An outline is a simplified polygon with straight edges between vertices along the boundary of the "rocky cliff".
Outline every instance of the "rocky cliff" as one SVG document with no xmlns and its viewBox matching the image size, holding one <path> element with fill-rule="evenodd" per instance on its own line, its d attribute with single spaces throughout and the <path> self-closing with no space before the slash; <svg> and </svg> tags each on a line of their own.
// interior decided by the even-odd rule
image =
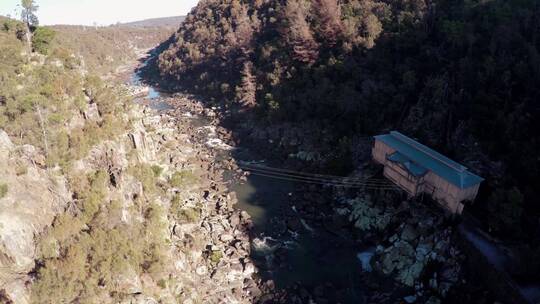
<svg viewBox="0 0 540 304">
<path fill-rule="evenodd" d="M 249 214 L 232 210 L 236 198 L 225 189 L 220 170 L 214 167 L 211 151 L 207 150 L 204 143 L 195 141 L 195 129 L 177 122 L 172 116 L 158 114 L 144 108 L 134 108 L 128 115 L 133 127 L 116 139 L 106 141 L 92 148 L 88 156 L 76 162 L 72 174 L 84 175 L 101 170 L 107 172 L 108 178 L 103 208 L 109 208 L 113 201 L 121 201 L 117 214 L 105 219 L 109 227 L 122 227 L 137 226 L 147 216 L 140 213 L 138 198 L 152 195 L 142 177 L 129 168 L 147 165 L 161 168 L 156 180 L 159 187 L 167 185 L 159 195 L 154 196 L 152 203 L 163 209 L 160 221 L 165 242 L 161 259 L 168 262 L 156 277 L 129 267 L 116 273 L 112 289 L 125 295 L 120 299 L 126 303 L 147 303 L 168 302 L 196 303 L 202 301 L 209 303 L 224 301 L 239 303 L 251 303 L 249 288 L 257 288 L 251 277 L 256 270 L 249 257 L 250 248 L 247 233 L 250 223 Z M 60 242 L 54 230 L 59 224 L 54 219 L 60 214 L 79 215 L 74 207 L 76 195 L 61 172 L 40 168 L 38 159 L 43 157 L 30 146 L 15 146 L 2 130 L 0 150 L 2 179 L 8 190 L 1 200 L 0 222 L 1 258 L 2 268 L 0 282 L 5 300 L 15 303 L 42 302 L 43 298 L 32 297 L 32 292 L 40 291 L 33 284 L 41 285 L 44 279 L 43 265 L 36 266 L 36 260 L 46 265 L 49 259 L 40 244 L 45 240 Z M 177 172 L 188 172 L 198 182 L 192 183 L 187 180 L 169 185 Z M 109 293 L 96 298 L 102 303 L 115 302 Z M 59 252 L 55 257 L 70 260 Z M 32 272 L 37 270 L 39 274 L 36 278 Z M 90 230 L 96 223 L 88 223 Z"/>
<path fill-rule="evenodd" d="M 249 303 L 259 294 L 258 283 L 252 277 L 256 269 L 249 257 L 250 249 L 247 232 L 251 226 L 249 214 L 232 209 L 236 199 L 227 189 L 222 178 L 223 166 L 207 144 L 208 139 L 180 115 L 160 114 L 143 106 L 134 105 L 118 83 L 112 80 L 104 81 L 84 68 L 84 59 L 66 51 L 54 51 L 47 55 L 23 52 L 23 45 L 8 26 L 0 31 L 0 71 L 7 81 L 0 83 L 0 303 L 217 303 Z"/>
<path fill-rule="evenodd" d="M 17 299 L 20 304 L 28 302 L 28 295 L 24 292 L 30 279 L 28 273 L 34 269 L 37 256 L 35 240 L 50 225 L 56 215 L 62 212 L 71 198 L 65 179 L 57 170 L 49 170 L 43 167 L 43 157 L 34 146 L 28 145 L 19 146 L 12 143 L 9 137 L 4 131 L 0 129 L 0 167 L 1 185 L 4 190 L 0 198 L 0 286 L 9 298 Z"/>
</svg>

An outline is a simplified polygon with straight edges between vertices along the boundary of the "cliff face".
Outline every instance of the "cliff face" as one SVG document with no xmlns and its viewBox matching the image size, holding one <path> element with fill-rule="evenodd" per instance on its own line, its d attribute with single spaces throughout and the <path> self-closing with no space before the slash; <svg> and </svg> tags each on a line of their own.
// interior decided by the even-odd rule
<svg viewBox="0 0 540 304">
<path fill-rule="evenodd" d="M 4 299 L 17 303 L 71 301 L 89 292 L 94 292 L 91 280 L 87 282 L 85 288 L 79 289 L 74 285 L 80 276 L 111 276 L 111 281 L 100 288 L 125 295 L 112 297 L 110 293 L 95 294 L 90 298 L 101 303 L 135 303 L 153 303 L 157 301 L 208 301 L 226 298 L 239 303 L 248 303 L 251 298 L 243 289 L 256 270 L 249 257 L 250 245 L 246 232 L 250 222 L 248 214 L 231 210 L 236 201 L 221 182 L 221 173 L 202 152 L 206 149 L 203 142 L 193 143 L 188 139 L 197 132 L 187 124 L 180 124 L 170 116 L 154 114 L 135 107 L 127 116 L 134 121 L 133 128 L 118 138 L 104 142 L 92 148 L 88 156 L 74 163 L 71 175 L 91 175 L 102 170 L 111 177 L 106 183 L 99 214 L 85 225 L 91 231 L 85 232 L 65 225 L 75 225 L 75 222 L 60 222 L 66 215 L 73 221 L 79 217 L 74 200 L 80 188 L 67 183 L 67 178 L 59 171 L 54 172 L 39 167 L 35 162 L 43 157 L 31 146 L 14 146 L 4 131 L 0 131 L 0 153 L 2 182 L 8 190 L 1 199 L 0 220 L 0 285 Z M 128 263 L 118 268 L 111 268 L 108 275 L 104 269 L 76 270 L 83 273 L 71 273 L 64 267 L 74 262 L 72 257 L 63 255 L 63 247 L 73 241 L 84 242 L 84 234 L 103 229 L 114 239 L 116 229 L 135 231 L 143 227 L 153 232 L 152 246 L 159 246 L 158 268 L 144 270 L 138 263 Z M 154 181 L 149 183 L 135 168 L 158 167 L 160 172 Z M 148 250 L 145 245 L 129 238 L 117 244 L 113 240 L 110 246 L 133 246 L 133 250 Z M 186 180 L 167 186 L 178 172 L 189 172 L 194 181 Z M 88 259 L 105 256 L 116 257 L 116 253 L 103 250 L 94 254 L 89 246 Z M 49 271 L 62 274 L 61 278 L 50 277 Z M 146 213 L 159 210 L 154 219 Z M 62 285 L 69 286 L 70 293 L 62 289 Z M 71 236 L 65 234 L 64 229 L 69 229 Z M 130 258 L 135 258 L 138 253 L 133 252 Z M 88 266 L 93 267 L 92 261 L 87 260 Z M 22 166 L 28 169 L 22 173 Z M 33 271 L 39 274 L 34 278 Z"/>
<path fill-rule="evenodd" d="M 250 248 L 247 233 L 250 223 L 249 215 L 232 209 L 236 199 L 229 194 L 222 180 L 222 172 L 197 131 L 188 122 L 135 105 L 122 86 L 112 81 L 105 82 L 90 71 L 84 69 L 84 60 L 73 53 L 58 52 L 53 48 L 48 56 L 23 52 L 23 46 L 8 26 L 0 29 L 0 76 L 4 81 L 0 82 L 0 303 L 176 303 L 218 302 L 223 299 L 238 303 L 250 303 L 257 288 L 251 276 L 256 270 L 249 257 Z"/>
<path fill-rule="evenodd" d="M 329 147 L 321 145 L 322 155 L 335 152 L 340 157 L 355 153 L 352 143 L 359 137 L 372 135 L 390 129 L 398 129 L 466 164 L 487 179 L 474 212 L 483 220 L 485 226 L 503 237 L 522 237 L 522 231 L 539 229 L 536 218 L 540 211 L 535 201 L 538 193 L 540 178 L 536 157 L 539 134 L 538 118 L 540 114 L 534 101 L 540 94 L 536 83 L 540 80 L 539 65 L 538 23 L 534 17 L 539 12 L 535 1 L 505 2 L 430 1 L 416 0 L 368 1 L 302 0 L 276 1 L 209 0 L 200 2 L 180 27 L 168 49 L 160 54 L 158 65 L 161 73 L 170 86 L 194 91 L 231 106 L 242 109 L 239 120 L 247 119 L 246 113 L 254 115 L 257 122 L 274 126 L 285 122 L 318 125 L 318 129 L 306 131 L 308 136 L 334 138 Z"/>
<path fill-rule="evenodd" d="M 33 146 L 29 145 L 18 146 L 13 144 L 5 132 L 0 129 L 0 173 L 2 185 L 6 190 L 0 201 L 0 286 L 5 289 L 10 296 L 20 299 L 20 304 L 28 301 L 28 295 L 17 295 L 23 290 L 28 279 L 27 275 L 35 266 L 35 260 L 38 256 L 35 244 L 35 237 L 41 234 L 59 212 L 63 212 L 70 197 L 64 177 L 49 171 L 39 166 L 39 160 L 44 158 Z"/>
</svg>

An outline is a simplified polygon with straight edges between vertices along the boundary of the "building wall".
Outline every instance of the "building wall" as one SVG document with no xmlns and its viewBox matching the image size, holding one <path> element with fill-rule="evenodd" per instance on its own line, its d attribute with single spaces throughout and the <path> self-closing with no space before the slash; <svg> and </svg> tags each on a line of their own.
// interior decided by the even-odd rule
<svg viewBox="0 0 540 304">
<path fill-rule="evenodd" d="M 387 160 L 383 173 L 385 176 L 393 181 L 404 189 L 410 194 L 414 196 L 418 194 L 418 189 L 419 179 L 411 175 L 404 169 L 397 164 Z"/>
<path fill-rule="evenodd" d="M 386 164 L 386 156 L 395 152 L 395 149 L 392 148 L 388 146 L 382 142 L 378 140 L 376 140 L 374 146 L 372 150 L 372 155 L 374 160 L 381 164 Z"/>
<path fill-rule="evenodd" d="M 384 170 L 383 172 L 384 176 L 391 180 L 403 189 L 413 196 L 417 194 L 418 188 L 418 181 L 413 178 L 408 172 L 396 164 L 392 162 L 387 160 L 386 156 L 395 152 L 395 149 L 392 148 L 380 141 L 376 140 L 374 146 L 372 150 L 372 155 L 374 160 L 379 163 L 384 165 Z"/>
<path fill-rule="evenodd" d="M 463 206 L 460 202 L 461 190 L 457 187 L 434 173 L 430 171 L 426 174 L 425 179 L 425 183 L 432 186 L 432 192 L 428 193 L 436 200 L 445 208 L 449 211 L 453 213 L 461 213 Z"/>
<path fill-rule="evenodd" d="M 418 194 L 418 182 L 409 178 L 406 177 L 399 173 L 400 172 L 396 170 L 387 164 L 391 164 L 391 162 L 388 162 L 384 169 L 383 173 L 385 177 L 391 180 L 398 185 L 403 189 L 409 193 L 409 194 L 414 196 Z"/>
<path fill-rule="evenodd" d="M 424 188 L 423 191 L 432 195 L 432 197 L 440 203 L 440 204 L 451 212 L 460 214 L 464 208 L 463 201 L 466 200 L 474 200 L 477 194 L 479 188 L 479 184 L 468 188 L 462 189 L 440 177 L 431 171 L 425 176 L 425 183 L 432 186 L 431 191 Z"/>
</svg>

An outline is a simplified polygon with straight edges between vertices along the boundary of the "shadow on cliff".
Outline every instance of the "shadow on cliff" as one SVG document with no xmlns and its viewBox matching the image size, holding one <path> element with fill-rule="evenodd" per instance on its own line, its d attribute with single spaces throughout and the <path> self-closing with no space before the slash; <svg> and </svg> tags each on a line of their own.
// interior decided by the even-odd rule
<svg viewBox="0 0 540 304">
<path fill-rule="evenodd" d="M 365 246 L 354 241 L 345 228 L 346 219 L 338 219 L 342 224 L 334 230 L 329 230 L 324 223 L 332 218 L 333 208 L 329 203 L 332 199 L 331 189 L 315 184 L 307 184 L 264 176 L 249 175 L 246 182 L 232 179 L 230 190 L 236 192 L 239 202 L 237 208 L 248 212 L 252 218 L 254 226 L 250 233 L 252 247 L 251 256 L 261 278 L 273 282 L 276 288 L 270 292 L 264 285 L 262 292 L 267 296 L 265 301 L 287 303 L 308 303 L 311 299 L 317 302 L 342 303 L 364 303 L 366 293 L 361 271 L 361 263 L 356 256 Z M 253 139 L 250 127 L 237 128 L 244 122 L 251 122 L 254 118 L 252 112 L 235 108 L 220 107 L 223 127 L 232 130 L 237 149 L 230 154 L 240 164 L 264 160 L 264 165 L 279 168 L 297 168 L 299 162 L 291 161 L 277 143 L 273 143 L 266 138 Z M 150 59 L 143 59 L 147 64 L 139 70 L 144 82 L 150 85 L 160 82 L 154 56 L 171 41 L 167 41 L 155 50 L 149 52 Z M 217 104 L 202 97 L 197 97 L 211 107 Z M 161 85 L 160 88 L 167 91 L 171 86 Z M 238 115 L 228 116 L 231 111 Z"/>
<path fill-rule="evenodd" d="M 470 120 L 471 105 L 459 103 L 468 98 L 462 94 L 467 87 L 462 84 L 475 84 L 474 77 L 462 71 L 460 60 L 467 57 L 465 48 L 443 53 L 442 49 L 451 49 L 444 41 L 444 33 L 435 32 L 435 20 L 427 13 L 423 22 L 426 32 L 410 30 L 405 26 L 391 35 L 382 35 L 373 48 L 354 54 L 337 66 L 318 66 L 316 71 L 307 69 L 294 79 L 285 79 L 271 90 L 287 99 L 281 105 L 278 122 L 287 121 L 296 124 L 311 122 L 314 127 L 305 132 L 301 141 L 311 137 L 335 137 L 320 146 L 323 151 L 337 150 L 338 143 L 342 138 L 365 134 L 372 135 L 387 129 L 405 129 L 433 147 L 452 157 L 461 156 L 455 147 L 462 142 L 458 132 L 464 122 Z M 279 289 L 291 288 L 295 290 L 292 296 L 300 302 L 318 294 L 335 294 L 352 287 L 353 303 L 363 303 L 360 267 L 355 255 L 362 247 L 349 240 L 341 241 L 337 235 L 328 235 L 316 213 L 331 215 L 330 206 L 324 204 L 333 198 L 325 196 L 329 191 L 319 186 L 309 186 L 252 175 L 246 184 L 232 187 L 239 194 L 240 206 L 253 216 L 255 225 L 252 240 L 262 246 L 263 255 L 254 250 L 253 257 L 264 278 L 273 280 Z M 274 126 L 256 121 L 269 118 L 261 115 L 264 110 L 242 108 L 237 103 L 225 102 L 217 98 L 218 84 L 239 78 L 242 57 L 233 51 L 225 56 L 233 59 L 226 63 L 221 56 L 213 56 L 191 67 L 181 82 L 176 78 L 161 79 L 158 70 L 155 56 L 174 42 L 172 37 L 148 54 L 154 57 L 140 70 L 144 80 L 163 89 L 207 96 L 198 98 L 210 106 L 219 106 L 223 126 L 234 133 L 234 140 L 239 148 L 250 153 L 233 152 L 233 156 L 238 162 L 267 159 L 270 166 L 320 172 L 320 168 L 301 167 L 298 163 L 292 163 L 288 155 L 292 151 L 279 140 L 286 128 L 274 128 L 278 135 L 277 139 L 268 134 Z M 206 93 L 200 77 L 209 71 L 215 71 L 205 82 L 216 84 Z M 327 173 L 347 173 L 338 169 L 351 164 L 324 167 Z M 412 115 L 414 107 L 425 112 L 420 118 Z M 315 193 L 319 198 L 305 198 L 309 193 Z M 491 6 L 499 5 L 501 1 L 491 1 Z M 483 7 L 479 5 L 477 14 L 481 13 Z M 434 87 L 426 89 L 427 83 Z M 260 101 L 267 96 L 259 96 Z"/>
</svg>

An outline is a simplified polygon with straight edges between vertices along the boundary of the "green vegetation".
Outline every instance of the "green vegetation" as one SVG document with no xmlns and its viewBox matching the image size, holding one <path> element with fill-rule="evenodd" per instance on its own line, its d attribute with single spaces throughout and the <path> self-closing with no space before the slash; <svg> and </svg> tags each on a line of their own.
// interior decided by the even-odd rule
<svg viewBox="0 0 540 304">
<path fill-rule="evenodd" d="M 33 301 L 41 303 L 68 303 L 76 300 L 81 302 L 92 303 L 98 302 L 103 292 L 108 292 L 113 295 L 120 296 L 123 290 L 115 290 L 114 283 L 118 275 L 130 271 L 140 272 L 144 263 L 146 262 L 143 252 L 150 249 L 150 244 L 144 244 L 144 232 L 128 227 L 119 227 L 114 229 L 94 228 L 89 231 L 80 232 L 74 237 L 62 245 L 60 249 L 63 253 L 61 258 L 49 258 L 44 260 L 43 266 L 39 268 L 37 278 L 32 290 Z"/>
<path fill-rule="evenodd" d="M 164 270 L 168 262 L 166 252 L 168 244 L 165 210 L 156 204 L 143 200 L 140 210 L 144 222 L 137 221 L 130 224 L 110 220 L 118 217 L 121 203 L 117 201 L 108 201 L 109 175 L 104 171 L 98 171 L 85 175 L 77 175 L 70 178 L 71 189 L 74 189 L 80 211 L 72 215 L 68 213 L 62 214 L 56 218 L 52 227 L 42 238 L 39 247 L 41 256 L 36 279 L 32 287 L 32 298 L 34 302 L 45 303 L 67 303 L 75 301 L 89 303 L 98 302 L 105 293 L 117 301 L 121 300 L 125 290 L 120 290 L 117 283 L 121 275 L 133 276 L 148 272 L 156 281 L 164 280 Z"/>
<path fill-rule="evenodd" d="M 26 35 L 27 31 L 27 29 L 22 22 L 17 21 L 12 19 L 6 18 L 0 16 L 0 25 L 1 23 L 0 30 L 2 31 L 14 34 L 16 38 L 22 41 Z"/>
<path fill-rule="evenodd" d="M 122 118 L 127 106 L 122 92 L 91 73 L 83 73 L 84 63 L 74 46 L 84 50 L 100 44 L 83 38 L 99 37 L 102 33 L 86 28 L 93 34 L 81 35 L 81 40 L 75 39 L 79 29 L 73 31 L 69 38 L 62 30 L 40 27 L 29 16 L 33 33 L 33 49 L 41 54 L 30 53 L 25 40 L 27 27 L 24 23 L 0 17 L 0 128 L 6 131 L 17 145 L 31 144 L 46 157 L 45 162 L 36 165 L 52 168 L 59 165 L 67 177 L 73 197 L 66 212 L 58 215 L 50 228 L 41 235 L 37 248 L 39 256 L 31 289 L 31 303 L 97 303 L 106 297 L 117 303 L 126 295 L 118 283 L 122 278 L 147 273 L 157 281 L 165 280 L 164 271 L 168 263 L 166 251 L 169 243 L 165 210 L 153 201 L 160 188 L 157 182 L 163 168 L 135 163 L 126 172 L 143 184 L 144 195 L 136 199 L 135 206 L 128 207 L 111 192 L 111 178 L 107 168 L 83 173 L 70 166 L 74 161 L 86 157 L 91 149 L 102 142 L 124 133 L 129 123 Z M 110 35 L 108 45 L 117 44 L 124 48 L 123 53 L 135 57 L 135 52 L 127 46 L 128 40 Z M 86 53 L 90 62 L 98 62 L 108 69 L 126 62 L 121 57 L 114 65 Z M 143 32 L 152 33 L 151 29 L 141 30 L 126 30 L 124 37 L 133 37 Z M 28 169 L 24 163 L 16 163 L 16 175 L 25 175 Z M 0 183 L 0 198 L 7 194 L 8 186 Z M 138 218 L 127 223 L 123 218 L 124 212 L 130 212 L 130 218 Z M 99 70 L 99 66 L 87 67 L 92 71 Z M 100 51 L 115 53 L 106 47 Z M 35 8 L 29 7 L 29 14 Z"/>
<path fill-rule="evenodd" d="M 218 264 L 221 259 L 223 258 L 223 253 L 219 250 L 215 250 L 217 251 L 211 251 L 209 255 L 209 259 L 214 265 Z"/>
<path fill-rule="evenodd" d="M 3 183 L 0 183 L 0 199 L 5 197 L 7 195 L 8 189 L 8 185 Z"/>
<path fill-rule="evenodd" d="M 22 20 L 26 25 L 29 28 L 37 26 L 39 23 L 39 21 L 36 15 L 36 13 L 39 7 L 34 0 L 21 0 L 21 4 L 22 10 L 21 14 Z"/>
<path fill-rule="evenodd" d="M 181 196 L 177 195 L 171 200 L 171 204 L 169 210 L 169 214 L 176 220 L 181 223 L 192 223 L 196 222 L 200 219 L 201 215 L 201 210 L 199 206 L 193 207 L 186 207 L 183 201 L 182 203 L 180 197 Z"/>
<path fill-rule="evenodd" d="M 137 58 L 141 50 L 155 45 L 168 37 L 170 32 L 161 28 L 87 27 L 68 26 L 40 27 L 35 14 L 37 7 L 35 1 L 25 0 L 23 4 L 23 22 L 0 17 L 0 129 L 5 130 L 16 145 L 32 145 L 46 159 L 37 158 L 36 165 L 43 168 L 60 166 L 60 173 L 66 176 L 73 196 L 65 212 L 55 218 L 52 226 L 38 237 L 36 269 L 32 272 L 31 303 L 97 303 L 103 300 L 119 303 L 126 297 L 124 281 L 147 273 L 163 288 L 167 287 L 168 252 L 170 244 L 166 211 L 160 204 L 164 186 L 158 184 L 164 169 L 157 165 L 141 164 L 133 160 L 124 176 L 131 176 L 142 185 L 143 193 L 136 193 L 132 201 L 117 194 L 116 184 L 111 185 L 111 173 L 106 165 L 94 164 L 89 172 L 71 165 L 76 161 L 88 157 L 90 150 L 104 141 L 114 139 L 128 128 L 129 121 L 124 118 L 130 107 L 122 92 L 108 80 L 103 82 L 102 76 Z M 197 216 L 197 211 L 185 210 L 180 216 L 192 222 Z M 17 175 L 26 175 L 28 169 L 25 163 L 17 163 L 15 169 Z M 8 185 L 0 183 L 0 199 L 7 194 Z M 190 179 L 187 174 L 175 178 L 184 184 Z M 49 170 L 50 174 L 56 174 L 57 170 Z"/>
<path fill-rule="evenodd" d="M 195 184 L 197 181 L 197 176 L 193 174 L 194 173 L 188 170 L 183 170 L 185 171 L 178 171 L 173 174 L 170 179 L 169 182 L 171 186 L 176 188 L 180 188 Z"/>
<path fill-rule="evenodd" d="M 193 223 L 197 221 L 200 217 L 200 212 L 201 211 L 196 208 L 184 208 L 186 209 L 181 209 L 174 213 L 172 214 L 175 214 L 178 221 L 186 223 Z"/>
<path fill-rule="evenodd" d="M 152 166 L 145 164 L 136 164 L 128 168 L 128 174 L 133 176 L 142 183 L 143 189 L 146 194 L 153 194 L 157 193 L 160 189 L 157 184 L 157 177 L 154 171 Z"/>
<path fill-rule="evenodd" d="M 55 31 L 47 27 L 37 27 L 33 33 L 32 40 L 32 46 L 34 50 L 40 53 L 45 55 L 49 54 L 51 48 L 51 44 L 56 34 Z"/>
<path fill-rule="evenodd" d="M 5 130 L 17 144 L 31 144 L 42 150 L 47 158 L 47 166 L 53 166 L 57 164 L 67 168 L 73 161 L 86 155 L 91 147 L 104 140 L 115 136 L 126 128 L 126 122 L 116 117 L 124 110 L 122 96 L 112 88 L 105 85 L 102 80 L 94 76 L 83 77 L 78 69 L 78 63 L 64 48 L 51 48 L 50 44 L 44 43 L 38 47 L 45 53 L 51 53 L 45 63 L 31 62 L 24 55 L 24 45 L 17 37 L 13 24 L 21 24 L 7 18 L 0 33 L 0 104 L 0 128 Z M 68 132 L 64 127 L 74 120 L 79 112 L 86 110 L 87 104 L 84 98 L 88 98 L 97 104 L 100 115 L 99 119 L 86 122 L 73 128 Z M 48 28 L 37 28 L 34 37 L 36 41 L 45 42 L 50 37 Z M 46 62 L 55 59 L 59 60 L 66 68 L 59 68 Z"/>
<path fill-rule="evenodd" d="M 152 167 L 151 168 L 153 172 L 155 177 L 160 177 L 163 171 L 163 167 L 162 167 L 158 165 L 152 165 Z"/>
<path fill-rule="evenodd" d="M 19 176 L 27 174 L 28 170 L 28 169 L 27 165 L 21 162 L 17 162 L 15 169 L 16 175 Z"/>
</svg>

